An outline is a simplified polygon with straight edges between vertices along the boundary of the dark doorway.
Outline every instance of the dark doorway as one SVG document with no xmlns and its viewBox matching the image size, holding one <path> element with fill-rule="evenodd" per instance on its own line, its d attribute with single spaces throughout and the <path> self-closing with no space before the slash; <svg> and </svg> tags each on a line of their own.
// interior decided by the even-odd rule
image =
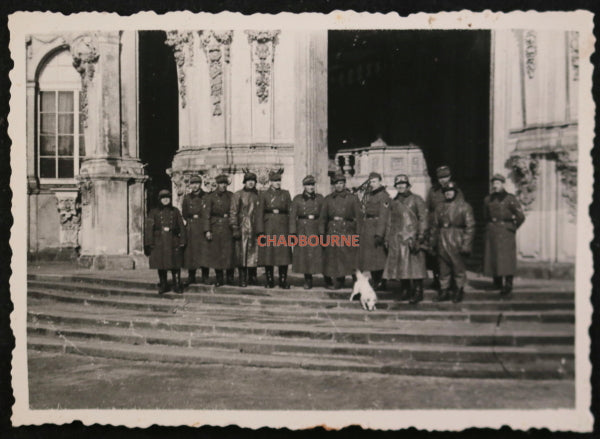
<svg viewBox="0 0 600 439">
<path fill-rule="evenodd" d="M 165 31 L 139 31 L 139 130 L 140 152 L 140 158 L 146 165 L 146 171 L 150 178 L 147 187 L 148 208 L 156 206 L 158 191 L 166 188 L 171 190 L 171 181 L 165 170 L 171 167 L 173 157 L 178 147 L 178 91 L 176 66 L 171 48 L 165 45 L 166 35 Z"/>
<path fill-rule="evenodd" d="M 474 210 L 479 225 L 475 252 L 480 254 L 482 245 L 481 210 L 483 198 L 488 191 L 489 163 L 490 31 L 392 31 L 329 31 L 329 110 L 328 119 L 329 153 L 331 158 L 341 148 L 366 146 L 380 136 L 390 145 L 418 145 L 423 150 L 430 175 L 434 174 L 436 166 L 447 163 Z"/>
</svg>

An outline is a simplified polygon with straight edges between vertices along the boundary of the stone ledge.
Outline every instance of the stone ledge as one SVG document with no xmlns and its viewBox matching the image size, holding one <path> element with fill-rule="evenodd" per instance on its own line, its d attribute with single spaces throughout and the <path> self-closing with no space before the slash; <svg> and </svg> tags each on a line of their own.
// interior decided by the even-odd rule
<svg viewBox="0 0 600 439">
<path fill-rule="evenodd" d="M 542 279 L 553 279 L 574 280 L 575 276 L 575 263 L 532 262 L 520 261 L 517 262 L 517 271 L 516 275 L 519 277 Z"/>
<path fill-rule="evenodd" d="M 136 268 L 136 262 L 141 264 L 141 257 L 134 255 L 81 255 L 77 261 L 78 266 L 84 268 L 89 268 L 95 270 L 131 270 Z"/>
</svg>

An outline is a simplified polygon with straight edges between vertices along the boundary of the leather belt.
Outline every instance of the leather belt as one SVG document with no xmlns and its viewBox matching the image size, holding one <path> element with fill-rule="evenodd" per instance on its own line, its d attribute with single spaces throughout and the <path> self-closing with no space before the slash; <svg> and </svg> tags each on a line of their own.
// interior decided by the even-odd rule
<svg viewBox="0 0 600 439">
<path fill-rule="evenodd" d="M 211 217 L 224 218 L 228 218 L 229 216 L 229 214 L 227 213 L 223 214 L 219 214 L 211 213 Z"/>
<path fill-rule="evenodd" d="M 265 213 L 278 214 L 288 214 L 287 210 L 279 209 L 265 209 L 264 211 Z"/>
<path fill-rule="evenodd" d="M 170 227 L 162 227 L 162 231 L 167 232 L 171 231 Z"/>
<path fill-rule="evenodd" d="M 197 219 L 199 218 L 199 215 L 197 214 L 195 214 L 190 218 Z"/>
<path fill-rule="evenodd" d="M 366 214 L 365 217 L 369 219 L 373 218 L 377 218 L 379 217 L 378 215 L 370 214 Z"/>
<path fill-rule="evenodd" d="M 494 223 L 496 222 L 507 223 L 511 223 L 514 221 L 510 220 L 504 220 L 495 218 L 491 218 L 490 222 L 494 222 Z"/>
<path fill-rule="evenodd" d="M 329 220 L 340 221 L 346 221 L 350 222 L 354 221 L 354 218 L 346 218 L 339 216 L 334 216 L 329 218 L 331 219 Z"/>
<path fill-rule="evenodd" d="M 314 215 L 310 214 L 312 215 L 297 215 L 297 218 L 300 219 L 311 219 L 309 220 L 319 219 L 319 215 Z"/>
</svg>

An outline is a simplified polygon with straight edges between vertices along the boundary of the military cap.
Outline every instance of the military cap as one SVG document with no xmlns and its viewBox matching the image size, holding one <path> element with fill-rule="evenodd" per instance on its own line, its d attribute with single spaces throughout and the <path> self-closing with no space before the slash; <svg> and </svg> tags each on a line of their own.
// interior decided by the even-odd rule
<svg viewBox="0 0 600 439">
<path fill-rule="evenodd" d="M 270 171 L 269 174 L 269 181 L 281 181 L 281 173 L 276 171 Z"/>
<path fill-rule="evenodd" d="M 400 174 L 396 176 L 394 180 L 394 185 L 402 184 L 406 184 L 409 186 L 411 186 L 408 176 L 404 174 Z"/>
<path fill-rule="evenodd" d="M 335 174 L 332 179 L 332 180 L 334 184 L 340 181 L 346 182 L 346 177 L 342 174 Z"/>
<path fill-rule="evenodd" d="M 451 176 L 451 172 L 449 167 L 445 165 L 441 166 L 436 169 L 436 174 L 437 178 L 442 178 Z"/>
<path fill-rule="evenodd" d="M 311 175 L 307 175 L 302 181 L 302 184 L 305 185 L 313 185 L 317 182 L 316 181 L 315 177 Z"/>
<path fill-rule="evenodd" d="M 159 191 L 158 198 L 159 200 L 163 198 L 171 198 L 171 193 L 168 189 L 164 189 Z"/>
<path fill-rule="evenodd" d="M 229 179 L 227 175 L 225 174 L 221 174 L 217 176 L 215 180 L 217 184 L 219 184 L 224 183 L 229 184 Z"/>
<path fill-rule="evenodd" d="M 375 172 L 371 172 L 368 177 L 369 180 L 373 178 L 378 178 L 376 179 L 382 180 L 382 176 L 379 173 Z"/>
<path fill-rule="evenodd" d="M 497 173 L 492 176 L 491 181 L 498 180 L 504 183 L 506 180 L 504 176 L 501 174 Z"/>
<path fill-rule="evenodd" d="M 245 173 L 243 179 L 243 183 L 245 183 L 247 181 L 257 181 L 257 177 L 255 173 L 250 172 L 246 172 L 248 173 Z"/>
<path fill-rule="evenodd" d="M 190 184 L 195 183 L 202 183 L 202 178 L 199 176 L 195 175 L 191 177 L 189 181 Z"/>
<path fill-rule="evenodd" d="M 451 181 L 445 185 L 443 186 L 442 191 L 445 192 L 451 191 L 451 190 L 456 192 L 457 191 L 457 187 L 455 183 Z"/>
</svg>

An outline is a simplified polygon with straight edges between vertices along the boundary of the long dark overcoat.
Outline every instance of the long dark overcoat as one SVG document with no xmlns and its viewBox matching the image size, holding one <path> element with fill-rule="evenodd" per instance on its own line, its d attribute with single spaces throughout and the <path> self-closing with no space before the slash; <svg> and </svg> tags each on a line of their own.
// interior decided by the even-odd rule
<svg viewBox="0 0 600 439">
<path fill-rule="evenodd" d="M 428 227 L 428 214 L 425 203 L 421 197 L 410 192 L 399 194 L 391 202 L 388 208 L 382 209 L 381 218 L 378 224 L 378 235 L 383 236 L 386 242 L 388 253 L 383 276 L 387 279 L 424 279 L 427 275 L 425 263 L 425 253 L 421 250 L 411 252 L 410 246 L 416 247 L 423 240 L 424 234 Z"/>
<path fill-rule="evenodd" d="M 181 269 L 183 262 L 183 248 L 186 244 L 186 231 L 181 214 L 177 208 L 172 206 L 161 206 L 151 210 L 146 219 L 144 234 L 144 246 L 152 246 L 152 250 L 149 258 L 149 266 L 153 269 Z"/>
<path fill-rule="evenodd" d="M 279 236 L 283 235 L 287 240 L 289 224 L 289 213 L 291 209 L 291 196 L 287 190 L 270 188 L 266 190 L 259 192 L 259 202 L 257 212 L 257 233 L 269 236 Z M 258 253 L 258 265 L 262 266 L 289 265 L 292 261 L 292 252 L 290 246 L 259 246 Z"/>
<path fill-rule="evenodd" d="M 361 228 L 362 220 L 362 215 L 360 203 L 356 195 L 352 194 L 347 190 L 339 192 L 334 192 L 330 194 L 325 198 L 321 217 L 324 224 L 325 233 L 331 238 L 332 235 L 353 235 L 357 234 Z M 324 247 L 324 275 L 335 278 L 350 275 L 358 266 L 358 248 L 350 246 L 333 246 L 329 245 Z"/>
<path fill-rule="evenodd" d="M 239 267 L 257 267 L 258 261 L 258 249 L 256 235 L 256 214 L 258 207 L 258 191 L 255 189 L 248 189 L 244 188 L 234 193 L 231 201 L 230 212 L 230 224 L 233 232 L 241 234 L 241 238 L 234 240 L 234 264 Z"/>
<path fill-rule="evenodd" d="M 360 236 L 359 259 L 359 267 L 361 271 L 372 271 L 383 270 L 386 262 L 386 254 L 384 246 L 375 246 L 375 236 L 377 232 L 378 221 L 382 206 L 390 204 L 390 196 L 382 185 L 379 189 L 366 193 L 362 203 L 363 211 L 363 218 L 362 226 L 359 232 Z"/>
<path fill-rule="evenodd" d="M 309 194 L 305 192 L 294 197 L 292 204 L 289 221 L 289 233 L 298 235 L 299 236 L 304 235 L 307 239 L 311 236 L 320 236 L 323 232 L 320 217 L 324 201 L 324 197 L 319 194 Z M 320 246 L 314 246 L 306 245 L 301 247 L 296 245 L 293 250 L 293 271 L 298 273 L 315 274 L 323 272 L 323 248 Z"/>
<path fill-rule="evenodd" d="M 515 196 L 504 191 L 488 195 L 484 200 L 484 218 L 486 222 L 486 231 L 484 261 L 484 275 L 489 276 L 505 276 L 514 275 L 516 271 L 516 231 L 524 221 L 525 217 L 519 202 Z"/>
<path fill-rule="evenodd" d="M 233 268 L 233 244 L 232 231 L 229 222 L 229 217 L 231 201 L 233 194 L 229 191 L 221 192 L 216 190 L 207 196 L 203 219 L 204 231 L 210 231 L 212 234 L 212 240 L 208 242 L 208 254 L 209 256 L 208 267 L 219 270 Z"/>
<path fill-rule="evenodd" d="M 208 242 L 205 237 L 202 221 L 206 198 L 209 194 L 201 190 L 197 193 L 192 193 L 185 195 L 182 204 L 182 214 L 186 224 L 187 244 L 184 251 L 184 267 L 190 269 L 196 269 L 200 267 L 208 267 L 209 256 L 208 253 Z"/>
</svg>

